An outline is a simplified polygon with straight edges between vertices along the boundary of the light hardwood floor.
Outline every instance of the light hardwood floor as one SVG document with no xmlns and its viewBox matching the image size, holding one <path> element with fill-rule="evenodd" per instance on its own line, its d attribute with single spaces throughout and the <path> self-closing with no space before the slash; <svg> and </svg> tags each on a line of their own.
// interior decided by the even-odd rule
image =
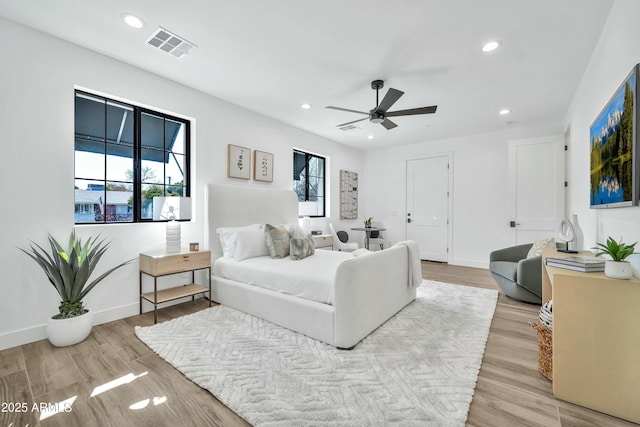
<svg viewBox="0 0 640 427">
<path fill-rule="evenodd" d="M 247 424 L 206 391 L 194 384 L 152 352 L 135 337 L 133 326 L 153 324 L 152 312 L 94 327 L 88 340 L 72 347 L 55 348 L 45 340 L 6 350 L 0 352 L 0 411 L 0 427 L 49 426 L 235 426 Z M 634 424 L 555 399 L 552 394 L 551 382 L 537 372 L 537 347 L 536 332 L 528 324 L 536 319 L 539 306 L 514 302 L 500 293 L 467 423 L 468 426 L 630 426 Z M 487 270 L 424 262 L 423 278 L 492 289 L 497 289 Z M 209 306 L 203 299 L 159 310 L 158 315 L 159 322 L 197 311 Z M 43 418 L 41 413 L 33 410 L 33 405 L 53 404 L 73 399 L 72 410 Z M 27 410 L 23 412 L 17 411 L 15 405 Z"/>
</svg>

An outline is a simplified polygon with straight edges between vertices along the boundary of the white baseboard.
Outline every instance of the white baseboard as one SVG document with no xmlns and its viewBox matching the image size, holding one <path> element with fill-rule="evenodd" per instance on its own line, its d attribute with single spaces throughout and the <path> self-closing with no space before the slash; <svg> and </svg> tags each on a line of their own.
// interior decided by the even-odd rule
<svg viewBox="0 0 640 427">
<path fill-rule="evenodd" d="M 46 324 L 40 325 L 11 332 L 0 334 L 0 350 L 3 350 L 21 345 L 41 340 L 47 338 Z"/>
<path fill-rule="evenodd" d="M 37 341 L 47 338 L 46 324 L 39 325 L 11 332 L 0 334 L 0 350 L 4 350 L 10 348 Z M 108 309 L 94 312 L 94 317 L 93 322 L 94 326 L 135 315 L 139 314 L 139 304 L 135 303 L 127 305 Z"/>
<path fill-rule="evenodd" d="M 476 268 L 487 269 L 489 268 L 489 263 L 487 262 L 483 262 L 474 260 L 458 259 L 453 259 L 448 263 L 451 265 L 463 266 Z"/>
<path fill-rule="evenodd" d="M 139 303 L 130 304 L 94 312 L 94 318 L 93 322 L 94 326 L 132 316 L 139 314 Z"/>
</svg>

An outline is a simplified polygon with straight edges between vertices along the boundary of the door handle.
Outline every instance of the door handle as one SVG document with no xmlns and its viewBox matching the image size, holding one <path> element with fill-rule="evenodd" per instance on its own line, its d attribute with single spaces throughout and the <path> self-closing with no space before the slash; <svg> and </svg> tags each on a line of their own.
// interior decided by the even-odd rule
<svg viewBox="0 0 640 427">
<path fill-rule="evenodd" d="M 515 227 L 520 225 L 520 223 L 516 223 L 515 221 L 511 221 L 510 220 L 509 225 L 511 228 L 515 228 Z"/>
<path fill-rule="evenodd" d="M 411 218 L 407 218 L 407 223 L 411 223 Z"/>
</svg>

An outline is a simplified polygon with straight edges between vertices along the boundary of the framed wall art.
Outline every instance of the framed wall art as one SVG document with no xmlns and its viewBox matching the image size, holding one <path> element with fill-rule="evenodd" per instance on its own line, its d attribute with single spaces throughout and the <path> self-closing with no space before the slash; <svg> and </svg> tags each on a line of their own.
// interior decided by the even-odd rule
<svg viewBox="0 0 640 427">
<path fill-rule="evenodd" d="M 258 181 L 269 182 L 273 181 L 274 154 L 258 150 L 254 150 L 254 180 Z"/>
<path fill-rule="evenodd" d="M 340 172 L 340 219 L 358 219 L 358 173 L 342 170 Z"/>
<path fill-rule="evenodd" d="M 227 176 L 233 178 L 244 179 L 249 180 L 251 177 L 251 149 L 231 144 L 228 144 L 228 153 Z"/>
<path fill-rule="evenodd" d="M 637 205 L 639 189 L 638 184 L 638 132 L 636 128 L 640 109 L 637 107 L 638 79 L 640 75 L 639 65 L 636 65 L 615 92 L 610 100 L 591 125 L 590 130 L 590 194 L 590 208 L 611 208 Z"/>
</svg>

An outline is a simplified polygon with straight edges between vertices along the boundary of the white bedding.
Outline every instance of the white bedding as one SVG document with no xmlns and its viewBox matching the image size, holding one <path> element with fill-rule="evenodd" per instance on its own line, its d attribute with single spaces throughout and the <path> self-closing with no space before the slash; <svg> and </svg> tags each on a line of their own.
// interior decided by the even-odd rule
<svg viewBox="0 0 640 427">
<path fill-rule="evenodd" d="M 322 303 L 333 305 L 334 301 L 334 285 L 335 273 L 339 264 L 347 259 L 353 259 L 353 255 L 345 252 L 322 250 L 317 250 L 315 254 L 301 260 L 292 260 L 289 256 L 282 259 L 273 259 L 268 256 L 255 257 L 239 261 L 229 258 L 218 258 L 215 262 L 213 268 L 213 274 L 236 281 L 257 286 Z"/>
</svg>

